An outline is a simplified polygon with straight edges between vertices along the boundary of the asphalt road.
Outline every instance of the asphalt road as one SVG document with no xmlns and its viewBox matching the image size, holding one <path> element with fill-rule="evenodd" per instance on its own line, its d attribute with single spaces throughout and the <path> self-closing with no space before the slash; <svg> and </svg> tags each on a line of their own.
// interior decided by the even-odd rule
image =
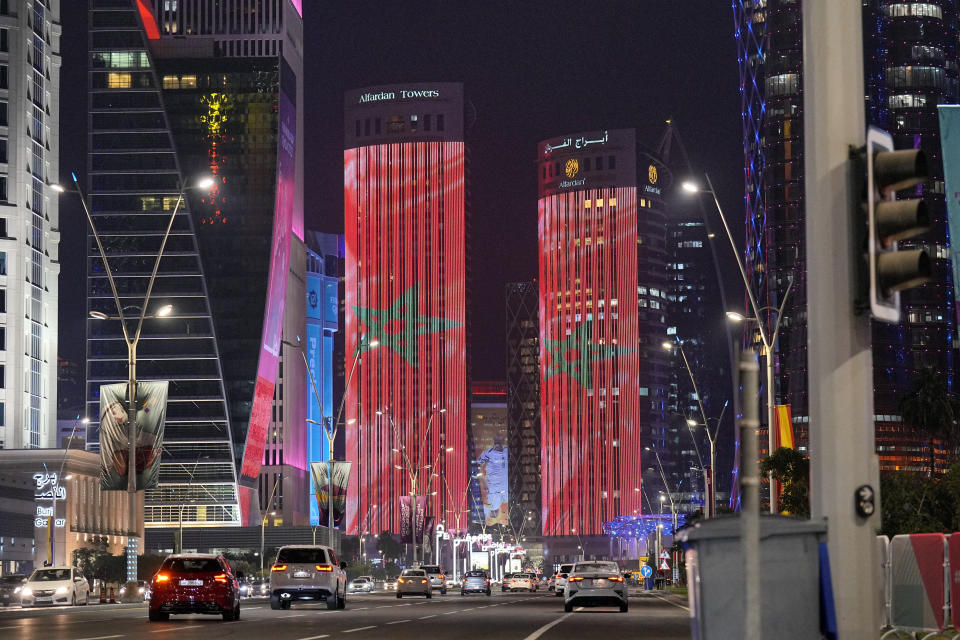
<svg viewBox="0 0 960 640">
<path fill-rule="evenodd" d="M 436 594 L 429 600 L 409 596 L 399 601 L 391 592 L 348 596 L 346 610 L 329 612 L 324 604 L 294 604 L 290 610 L 273 611 L 265 599 L 243 600 L 240 621 L 226 623 L 218 616 L 187 615 L 173 616 L 166 622 L 147 622 L 146 605 L 96 605 L 47 609 L 0 609 L 0 637 L 21 640 L 102 640 L 151 638 L 185 640 L 213 640 L 219 638 L 267 638 L 271 640 L 446 640 L 498 639 L 511 640 L 543 640 L 615 638 L 675 639 L 691 637 L 686 602 L 674 596 L 632 594 L 628 614 L 612 608 L 586 608 L 564 613 L 563 600 L 550 593 L 524 594 L 496 593 L 490 597 L 475 595 L 461 597 L 458 593 Z"/>
</svg>

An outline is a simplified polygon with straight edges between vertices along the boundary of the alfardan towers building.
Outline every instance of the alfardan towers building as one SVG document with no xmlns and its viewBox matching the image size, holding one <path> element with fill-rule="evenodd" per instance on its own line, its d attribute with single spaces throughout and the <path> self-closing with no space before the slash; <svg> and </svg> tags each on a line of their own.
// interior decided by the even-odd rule
<svg viewBox="0 0 960 640">
<path fill-rule="evenodd" d="M 352 463 L 347 495 L 347 534 L 368 530 L 401 532 L 401 498 L 408 500 L 415 489 L 427 517 L 439 521 L 467 489 L 466 226 L 466 161 L 464 139 L 464 106 L 462 84 L 424 83 L 372 87 L 348 92 L 345 96 L 344 194 L 345 198 L 345 362 L 347 374 L 344 417 L 346 459 Z"/>
<path fill-rule="evenodd" d="M 665 215 L 661 200 L 662 164 L 637 148 L 633 129 L 582 132 L 542 141 L 538 147 L 539 286 L 539 312 L 541 331 L 541 389 L 542 517 L 544 536 L 603 534 L 603 523 L 622 515 L 641 513 L 642 441 L 654 441 L 664 428 L 668 383 L 668 355 L 661 346 L 666 336 L 665 286 L 666 282 Z"/>
</svg>

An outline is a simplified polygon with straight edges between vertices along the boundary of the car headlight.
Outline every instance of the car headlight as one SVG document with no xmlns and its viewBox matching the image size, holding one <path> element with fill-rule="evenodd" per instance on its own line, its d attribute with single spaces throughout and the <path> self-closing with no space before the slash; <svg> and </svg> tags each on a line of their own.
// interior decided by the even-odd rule
<svg viewBox="0 0 960 640">
<path fill-rule="evenodd" d="M 14 594 L 17 594 L 21 592 L 23 588 L 22 586 L 19 586 L 14 589 Z"/>
<path fill-rule="evenodd" d="M 139 593 L 142 594 L 145 592 L 145 589 L 142 587 L 139 588 Z"/>
<path fill-rule="evenodd" d="M 24 596 L 32 596 L 32 590 L 28 587 L 22 587 L 21 595 Z"/>
<path fill-rule="evenodd" d="M 55 594 L 60 595 L 67 593 L 68 589 L 64 586 L 62 586 L 57 588 Z"/>
</svg>

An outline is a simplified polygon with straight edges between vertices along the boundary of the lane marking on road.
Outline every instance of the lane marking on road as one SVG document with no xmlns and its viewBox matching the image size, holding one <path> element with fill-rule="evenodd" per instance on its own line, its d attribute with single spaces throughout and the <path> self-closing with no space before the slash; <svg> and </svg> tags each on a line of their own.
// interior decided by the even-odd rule
<svg viewBox="0 0 960 640">
<path fill-rule="evenodd" d="M 343 631 L 342 633 L 351 633 L 376 628 L 376 625 L 372 625 L 370 626 L 366 626 Z"/>
<path fill-rule="evenodd" d="M 317 635 L 299 639 L 297 640 L 318 640 L 329 637 L 329 634 L 324 634 L 322 635 Z"/>
<path fill-rule="evenodd" d="M 412 620 L 408 619 L 403 619 L 405 620 L 398 620 L 385 623 L 388 625 L 392 625 L 402 623 L 409 622 Z"/>
<path fill-rule="evenodd" d="M 524 640 L 536 640 L 549 630 L 560 623 L 565 619 L 574 614 L 573 613 L 567 613 L 553 621 L 544 625 L 523 639 Z M 578 607 L 573 611 L 582 611 L 584 607 Z"/>
<path fill-rule="evenodd" d="M 657 598 L 662 600 L 674 606 L 682 609 L 689 612 L 690 611 L 689 607 L 681 605 L 670 600 L 657 594 L 652 594 Z"/>
<path fill-rule="evenodd" d="M 184 629 L 200 627 L 205 625 L 194 625 L 182 626 L 178 625 L 176 626 L 172 626 L 167 628 L 150 631 L 150 633 L 163 633 L 173 631 L 178 631 Z"/>
<path fill-rule="evenodd" d="M 437 617 L 438 614 L 433 614 L 429 615 L 418 618 L 420 620 L 428 619 L 430 618 Z"/>
<path fill-rule="evenodd" d="M 293 617 L 302 617 L 308 615 L 305 613 L 301 613 L 299 614 L 290 614 L 284 617 L 292 618 Z"/>
<path fill-rule="evenodd" d="M 110 635 L 93 637 L 81 638 L 75 640 L 106 640 L 114 638 L 120 638 L 125 636 L 121 634 L 117 634 L 115 635 Z"/>
<path fill-rule="evenodd" d="M 389 608 L 399 606 L 403 606 L 401 605 L 381 605 L 376 607 L 378 609 L 385 608 Z"/>
<path fill-rule="evenodd" d="M 363 611 L 364 609 L 368 609 L 371 607 L 358 607 L 353 611 Z"/>
</svg>

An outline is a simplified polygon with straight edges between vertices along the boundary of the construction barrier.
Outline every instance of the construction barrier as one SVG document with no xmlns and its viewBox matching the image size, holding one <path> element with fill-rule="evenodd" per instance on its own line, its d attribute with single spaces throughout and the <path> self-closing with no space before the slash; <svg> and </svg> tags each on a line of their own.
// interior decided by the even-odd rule
<svg viewBox="0 0 960 640">
<path fill-rule="evenodd" d="M 937 533 L 900 535 L 895 536 L 886 547 L 888 552 L 880 557 L 883 579 L 884 609 L 884 624 L 889 629 L 882 638 L 901 638 L 905 632 L 919 632 L 928 633 L 923 638 L 945 638 L 940 632 L 951 627 L 951 591 L 960 597 L 960 585 L 955 589 L 951 589 L 950 577 L 951 555 L 946 535 Z M 957 545 L 955 562 L 960 563 L 960 538 L 953 544 Z"/>
<path fill-rule="evenodd" d="M 109 603 L 114 604 L 116 603 L 114 592 L 114 588 L 110 586 L 109 593 Z"/>
</svg>

